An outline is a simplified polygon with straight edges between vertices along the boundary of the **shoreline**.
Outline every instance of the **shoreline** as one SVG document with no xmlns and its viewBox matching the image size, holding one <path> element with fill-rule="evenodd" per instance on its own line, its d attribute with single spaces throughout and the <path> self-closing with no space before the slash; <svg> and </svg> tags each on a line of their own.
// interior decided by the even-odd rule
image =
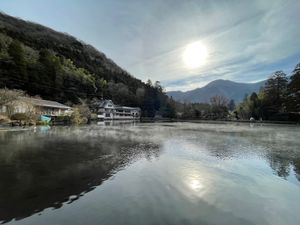
<svg viewBox="0 0 300 225">
<path fill-rule="evenodd" d="M 300 122 L 292 121 L 270 121 L 266 120 L 262 121 L 258 121 L 240 120 L 210 120 L 192 119 L 179 119 L 163 118 L 157 119 L 159 118 L 141 118 L 140 122 L 182 122 L 201 123 L 240 123 L 259 124 L 272 124 L 276 125 L 280 124 L 285 125 L 294 125 L 299 126 L 300 124 Z"/>
<path fill-rule="evenodd" d="M 0 125 L 0 132 L 11 131 L 23 131 L 34 130 L 34 127 L 24 127 L 26 128 L 20 127 L 1 127 Z"/>
<path fill-rule="evenodd" d="M 258 124 L 265 125 L 287 125 L 300 126 L 300 122 L 286 121 L 258 121 L 238 120 L 209 120 L 189 119 L 180 119 L 160 118 L 161 119 L 155 118 L 142 118 L 139 120 L 135 120 L 135 122 L 146 123 L 154 123 L 158 122 L 165 123 L 169 122 L 173 123 L 180 122 L 199 123 L 218 124 L 226 124 L 233 123 L 238 124 L 236 123 L 247 124 L 255 124 L 260 125 Z M 39 127 L 43 127 L 43 125 L 34 126 L 22 127 L 16 127 L 6 126 L 0 125 L 0 132 L 3 131 L 3 132 L 8 131 L 24 131 L 33 130 Z M 54 126 L 62 126 L 60 125 L 51 125 Z M 85 125 L 89 125 L 87 124 L 82 124 Z M 66 125 L 69 126 L 71 125 Z"/>
</svg>

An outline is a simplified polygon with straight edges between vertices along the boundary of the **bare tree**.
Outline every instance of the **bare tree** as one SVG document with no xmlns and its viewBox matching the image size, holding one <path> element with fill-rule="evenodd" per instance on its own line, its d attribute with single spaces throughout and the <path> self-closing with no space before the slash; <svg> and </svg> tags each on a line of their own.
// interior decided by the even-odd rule
<svg viewBox="0 0 300 225">
<path fill-rule="evenodd" d="M 20 90 L 12 90 L 5 88 L 4 89 L 0 89 L 0 111 L 2 111 L 9 116 L 10 116 L 13 114 L 16 101 L 19 100 L 20 97 L 24 96 L 24 92 Z"/>
<path fill-rule="evenodd" d="M 210 100 L 212 111 L 217 117 L 218 119 L 223 118 L 225 118 L 228 113 L 228 102 L 229 102 L 227 98 L 223 96 L 215 95 L 217 96 L 213 96 Z"/>
<path fill-rule="evenodd" d="M 0 107 L 4 106 L 18 99 L 19 97 L 24 96 L 24 92 L 20 90 L 12 90 L 5 88 L 4 89 L 0 89 Z"/>
</svg>

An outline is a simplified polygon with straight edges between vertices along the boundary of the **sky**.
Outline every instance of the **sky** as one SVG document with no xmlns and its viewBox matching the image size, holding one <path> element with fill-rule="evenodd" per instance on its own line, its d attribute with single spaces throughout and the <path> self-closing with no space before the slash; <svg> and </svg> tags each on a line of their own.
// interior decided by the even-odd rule
<svg viewBox="0 0 300 225">
<path fill-rule="evenodd" d="M 159 80 L 167 91 L 176 90 L 186 91 L 203 86 L 209 82 L 218 79 L 225 79 L 240 82 L 254 82 L 266 79 L 275 71 L 282 70 L 289 75 L 295 66 L 300 60 L 300 0 L 169 0 L 25 0 L 0 0 L 0 10 L 7 14 L 38 23 L 69 34 L 87 43 L 92 45 L 134 76 L 144 81 L 148 79 L 154 81 Z M 197 68 L 188 68 L 183 61 L 183 54 L 186 46 L 194 42 L 200 42 L 206 47 L 208 54 L 204 64 Z"/>
</svg>

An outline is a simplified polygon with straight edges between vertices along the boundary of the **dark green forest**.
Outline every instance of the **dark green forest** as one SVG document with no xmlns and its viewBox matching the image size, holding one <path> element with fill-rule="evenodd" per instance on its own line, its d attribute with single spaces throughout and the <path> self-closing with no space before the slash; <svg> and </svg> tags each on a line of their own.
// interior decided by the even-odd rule
<svg viewBox="0 0 300 225">
<path fill-rule="evenodd" d="M 165 94 L 159 82 L 154 82 L 154 84 L 150 81 L 146 84 L 140 80 L 135 78 L 117 65 L 103 54 L 90 45 L 86 44 L 67 34 L 57 32 L 49 28 L 33 23 L 21 20 L 4 14 L 0 14 L 0 88 L 20 89 L 33 96 L 38 95 L 42 98 L 72 104 L 77 104 L 82 100 L 89 101 L 102 98 L 112 99 L 115 103 L 130 106 L 139 106 L 142 110 L 144 116 L 153 117 L 158 110 L 165 115 L 173 111 L 170 107 L 169 99 Z"/>
</svg>

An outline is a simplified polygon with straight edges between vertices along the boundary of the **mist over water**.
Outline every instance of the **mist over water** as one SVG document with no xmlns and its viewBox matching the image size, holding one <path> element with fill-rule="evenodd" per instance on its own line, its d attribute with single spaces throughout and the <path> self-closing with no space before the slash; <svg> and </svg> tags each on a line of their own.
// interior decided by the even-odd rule
<svg viewBox="0 0 300 225">
<path fill-rule="evenodd" d="M 88 126 L 76 127 L 44 127 L 29 131 L 0 132 L 0 222 L 10 224 L 62 224 L 67 225 L 94 224 L 226 224 L 230 225 L 239 224 L 300 224 L 299 210 L 300 206 L 300 127 L 295 126 L 223 123 L 210 124 L 206 123 L 116 123 L 109 124 L 101 123 Z"/>
</svg>

